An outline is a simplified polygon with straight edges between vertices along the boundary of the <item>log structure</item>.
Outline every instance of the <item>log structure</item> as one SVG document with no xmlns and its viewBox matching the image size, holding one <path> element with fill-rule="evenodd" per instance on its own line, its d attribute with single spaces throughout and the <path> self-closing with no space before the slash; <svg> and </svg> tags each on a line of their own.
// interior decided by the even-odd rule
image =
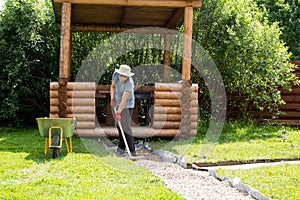
<svg viewBox="0 0 300 200">
<path fill-rule="evenodd" d="M 114 0 L 110 1 L 104 0 L 52 0 L 56 19 L 61 31 L 60 53 L 59 79 L 58 83 L 50 83 L 50 117 L 77 117 L 77 127 L 78 133 L 91 136 L 95 134 L 108 135 L 112 132 L 95 132 L 95 122 L 96 110 L 95 98 L 106 98 L 110 94 L 97 93 L 101 96 L 96 96 L 96 88 L 95 83 L 75 83 L 67 82 L 71 80 L 71 64 L 72 32 L 76 31 L 95 32 L 109 32 L 136 31 L 145 30 L 144 34 L 152 33 L 154 30 L 161 31 L 165 36 L 164 66 L 166 66 L 164 72 L 164 82 L 170 81 L 170 60 L 171 38 L 177 27 L 184 24 L 184 33 L 182 58 L 182 79 L 189 81 L 191 69 L 192 37 L 193 8 L 199 8 L 203 5 L 201 0 L 178 0 L 174 1 L 166 0 L 149 0 L 145 1 L 137 0 Z M 171 90 L 162 89 L 162 84 L 157 84 L 156 92 L 156 104 L 153 108 L 154 112 L 156 113 L 151 125 L 156 128 L 156 131 L 149 131 L 151 135 L 171 137 L 180 133 L 186 136 L 196 134 L 198 104 L 193 85 L 189 84 L 187 86 L 184 80 L 182 83 L 174 84 L 169 84 Z M 106 105 L 106 110 L 110 121 L 106 121 L 107 124 L 113 125 L 112 117 L 107 110 L 111 109 Z M 158 27 L 162 29 L 142 29 L 146 27 Z M 140 93 L 139 96 L 149 96 L 148 94 Z M 165 116 L 166 122 L 160 117 Z M 153 94 L 153 90 L 149 93 Z"/>
<path fill-rule="evenodd" d="M 153 122 L 153 129 L 161 129 L 161 132 L 173 133 L 173 136 L 187 137 L 191 136 L 195 136 L 197 133 L 198 111 L 198 85 L 193 84 L 189 81 L 184 80 L 177 83 L 156 83 L 154 91 L 154 99 Z"/>
<path fill-rule="evenodd" d="M 93 134 L 95 127 L 95 96 L 96 86 L 94 82 L 90 83 L 91 82 L 70 82 L 64 87 L 64 91 L 66 94 L 66 99 L 63 100 L 65 109 L 63 117 L 70 117 L 68 118 L 74 117 L 77 119 L 76 126 L 76 130 L 75 135 L 77 134 L 81 135 L 85 135 L 89 132 L 89 135 Z M 60 106 L 61 102 L 59 89 L 61 89 L 61 85 L 56 82 L 50 82 L 50 118 L 56 118 L 61 117 L 61 110 Z"/>
</svg>

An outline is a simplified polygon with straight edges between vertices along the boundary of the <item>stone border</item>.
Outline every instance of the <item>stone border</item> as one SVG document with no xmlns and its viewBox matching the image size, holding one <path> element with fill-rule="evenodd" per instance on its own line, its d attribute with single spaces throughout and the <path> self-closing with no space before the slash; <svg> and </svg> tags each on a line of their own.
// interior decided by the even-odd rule
<svg viewBox="0 0 300 200">
<path fill-rule="evenodd" d="M 222 177 L 218 176 L 215 170 L 211 169 L 207 169 L 196 166 L 198 165 L 193 164 L 192 165 L 191 169 L 196 170 L 204 171 L 208 171 L 209 172 L 209 176 L 213 176 L 215 178 L 220 181 L 228 181 L 232 187 L 243 193 L 246 193 L 254 198 L 258 200 L 270 200 L 272 199 L 264 195 L 258 191 L 245 184 L 241 182 L 239 178 L 230 179 L 227 177 Z M 186 169 L 187 168 L 187 164 L 185 158 L 181 156 L 179 156 L 170 152 L 162 150 L 154 150 L 152 153 L 159 156 L 162 160 L 164 162 L 170 162 L 178 165 Z"/>
</svg>

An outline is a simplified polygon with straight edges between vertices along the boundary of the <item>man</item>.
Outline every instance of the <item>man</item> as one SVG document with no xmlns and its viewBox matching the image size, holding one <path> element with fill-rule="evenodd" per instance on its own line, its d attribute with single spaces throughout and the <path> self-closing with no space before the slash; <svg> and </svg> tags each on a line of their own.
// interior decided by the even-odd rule
<svg viewBox="0 0 300 200">
<path fill-rule="evenodd" d="M 127 141 L 130 152 L 132 156 L 136 156 L 135 148 L 134 139 L 131 126 L 131 118 L 134 106 L 135 99 L 134 96 L 134 83 L 131 77 L 135 74 L 131 72 L 131 68 L 127 65 L 120 65 L 119 69 L 115 69 L 115 71 L 112 77 L 112 83 L 110 88 L 110 92 L 111 98 L 110 104 L 112 107 L 116 107 L 116 113 L 113 112 L 116 120 L 120 121 Z M 117 155 L 122 156 L 120 155 L 126 156 L 125 147 L 126 147 L 125 142 L 122 136 L 121 129 L 116 122 L 119 135 L 119 142 L 117 150 Z"/>
</svg>

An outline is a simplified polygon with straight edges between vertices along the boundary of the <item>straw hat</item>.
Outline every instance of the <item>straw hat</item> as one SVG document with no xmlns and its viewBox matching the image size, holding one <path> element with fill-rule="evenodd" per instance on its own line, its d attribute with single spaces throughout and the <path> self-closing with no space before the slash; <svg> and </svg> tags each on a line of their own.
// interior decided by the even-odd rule
<svg viewBox="0 0 300 200">
<path fill-rule="evenodd" d="M 116 71 L 117 73 L 125 76 L 130 77 L 134 75 L 134 73 L 131 73 L 131 68 L 127 65 L 120 65 L 119 69 L 115 69 L 115 73 Z"/>
</svg>

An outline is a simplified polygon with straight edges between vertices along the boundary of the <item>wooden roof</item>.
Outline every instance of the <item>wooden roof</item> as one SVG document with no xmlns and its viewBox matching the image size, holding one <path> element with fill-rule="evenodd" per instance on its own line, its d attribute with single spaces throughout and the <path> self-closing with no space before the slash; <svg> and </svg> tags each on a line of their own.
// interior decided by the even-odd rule
<svg viewBox="0 0 300 200">
<path fill-rule="evenodd" d="M 202 4 L 202 0 L 52 0 L 56 14 L 57 20 L 61 21 L 61 13 L 62 3 L 67 2 L 72 4 L 71 26 L 78 25 L 85 25 L 125 27 L 143 27 L 147 26 L 160 27 L 173 28 L 180 24 L 183 20 L 184 8 L 187 7 L 199 8 Z"/>
</svg>

